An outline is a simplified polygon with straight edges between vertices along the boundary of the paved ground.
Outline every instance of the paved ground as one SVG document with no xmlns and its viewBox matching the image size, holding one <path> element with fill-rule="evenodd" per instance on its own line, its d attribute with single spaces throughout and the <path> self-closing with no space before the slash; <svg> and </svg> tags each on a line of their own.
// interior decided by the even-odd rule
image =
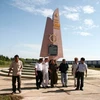
<svg viewBox="0 0 100 100">
<path fill-rule="evenodd" d="M 68 100 L 66 99 L 71 100 L 100 100 L 100 71 L 96 71 L 88 70 L 90 76 L 91 74 L 91 78 L 86 78 L 85 81 L 84 91 L 79 91 L 81 90 L 76 91 L 75 88 L 74 86 L 73 88 L 73 80 L 68 80 L 68 85 L 67 89 L 65 86 L 65 88 L 61 87 L 61 83 L 59 79 L 57 86 L 55 88 L 51 88 L 45 89 L 41 88 L 40 90 L 37 90 L 35 86 L 35 80 L 29 79 L 22 79 L 22 92 L 21 94 L 17 94 L 15 95 L 20 95 L 24 97 L 24 99 L 22 100 Z M 11 89 L 11 77 L 6 77 L 0 76 L 0 94 L 4 94 L 8 93 L 8 94 L 12 92 Z"/>
</svg>

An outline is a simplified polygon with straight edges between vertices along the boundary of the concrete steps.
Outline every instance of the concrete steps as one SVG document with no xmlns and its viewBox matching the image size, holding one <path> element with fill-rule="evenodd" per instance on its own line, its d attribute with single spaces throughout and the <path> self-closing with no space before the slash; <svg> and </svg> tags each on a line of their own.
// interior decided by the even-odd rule
<svg viewBox="0 0 100 100">
<path fill-rule="evenodd" d="M 22 72 L 22 76 L 25 75 L 27 75 L 28 77 L 28 75 L 32 77 L 33 76 L 35 76 L 35 72 L 23 71 Z M 6 69 L 5 70 L 1 70 L 2 73 L 8 74 L 8 71 L 10 70 Z M 58 76 L 61 76 L 61 74 L 62 73 L 58 72 Z M 68 73 L 68 76 L 72 76 L 72 75 Z M 11 73 L 12 75 L 12 72 Z"/>
<path fill-rule="evenodd" d="M 34 66 L 32 65 L 26 65 L 23 67 L 22 74 L 22 78 L 28 78 L 35 79 L 35 73 Z M 95 78 L 97 75 L 99 79 L 100 77 L 99 72 L 97 73 L 93 73 L 92 69 L 91 71 L 90 69 L 88 72 L 88 77 L 85 79 Z M 0 71 L 0 75 L 4 76 L 8 76 L 8 70 L 9 72 L 8 68 L 4 69 L 1 69 Z M 73 79 L 73 77 L 71 73 L 71 67 L 70 65 L 68 72 L 68 79 Z M 61 74 L 58 70 L 57 74 L 58 72 L 58 79 L 62 78 L 61 77 Z M 12 76 L 12 72 L 11 75 L 9 76 Z"/>
<path fill-rule="evenodd" d="M 35 72 L 34 68 L 35 70 L 34 65 L 26 65 L 23 67 L 22 74 L 22 78 L 28 78 L 35 79 Z M 4 76 L 8 76 L 8 72 L 9 72 L 8 68 L 4 69 L 1 69 L 0 75 Z M 71 71 L 69 69 L 68 73 L 68 77 L 71 79 L 74 77 L 71 75 Z M 58 70 L 57 74 L 58 72 L 58 78 L 60 79 L 61 78 L 61 74 Z M 12 71 L 11 74 L 10 76 L 12 76 Z"/>
</svg>

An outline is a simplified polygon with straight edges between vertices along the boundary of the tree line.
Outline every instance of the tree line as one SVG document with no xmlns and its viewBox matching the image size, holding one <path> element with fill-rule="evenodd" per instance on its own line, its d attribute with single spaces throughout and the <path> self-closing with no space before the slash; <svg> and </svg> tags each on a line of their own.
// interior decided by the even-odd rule
<svg viewBox="0 0 100 100">
<path fill-rule="evenodd" d="M 11 57 L 10 59 L 8 56 L 0 55 L 0 65 L 4 65 L 12 61 L 13 60 L 15 59 Z M 24 63 L 28 63 L 37 62 L 37 59 L 31 58 L 18 58 Z"/>
</svg>

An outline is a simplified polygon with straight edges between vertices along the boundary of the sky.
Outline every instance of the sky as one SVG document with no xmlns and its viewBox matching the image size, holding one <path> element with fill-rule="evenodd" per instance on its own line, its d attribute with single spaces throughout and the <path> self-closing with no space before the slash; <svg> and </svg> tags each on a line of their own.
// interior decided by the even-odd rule
<svg viewBox="0 0 100 100">
<path fill-rule="evenodd" d="M 88 60 L 100 60 L 100 0 L 0 0 L 0 55 L 9 56 L 7 57 L 12 57 L 16 54 L 17 54 L 21 57 L 26 58 L 39 58 L 44 32 L 47 17 L 52 17 L 52 15 L 55 9 L 58 8 L 59 10 L 62 39 L 64 58 L 67 60 L 73 60 L 75 56 L 79 58 L 84 57 Z"/>
</svg>

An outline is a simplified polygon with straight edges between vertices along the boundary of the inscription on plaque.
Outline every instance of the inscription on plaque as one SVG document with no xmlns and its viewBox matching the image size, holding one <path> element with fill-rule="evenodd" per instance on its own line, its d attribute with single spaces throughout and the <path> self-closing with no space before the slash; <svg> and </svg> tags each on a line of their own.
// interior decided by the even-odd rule
<svg viewBox="0 0 100 100">
<path fill-rule="evenodd" d="M 48 54 L 51 56 L 57 56 L 58 52 L 58 46 L 56 45 L 49 45 L 48 50 Z"/>
</svg>

